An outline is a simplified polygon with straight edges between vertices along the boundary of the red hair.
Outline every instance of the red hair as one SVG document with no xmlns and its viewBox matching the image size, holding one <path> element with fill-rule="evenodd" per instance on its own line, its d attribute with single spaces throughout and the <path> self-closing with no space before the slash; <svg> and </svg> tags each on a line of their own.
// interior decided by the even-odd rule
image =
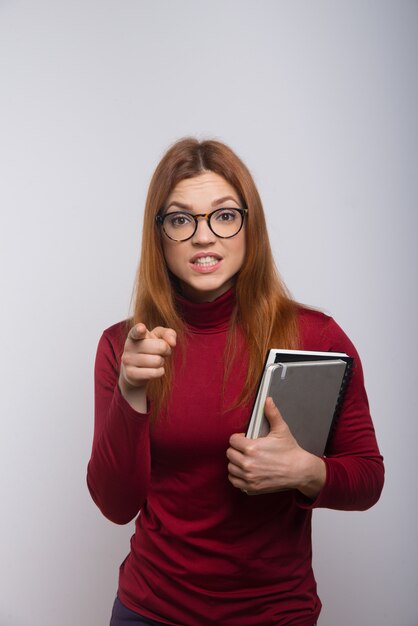
<svg viewBox="0 0 418 626">
<path fill-rule="evenodd" d="M 151 180 L 145 206 L 142 240 L 142 248 L 135 289 L 133 323 L 144 322 L 150 330 L 156 326 L 171 327 L 177 332 L 180 346 L 184 332 L 184 324 L 176 309 L 175 302 L 175 286 L 172 282 L 165 262 L 161 242 L 161 235 L 155 218 L 176 185 L 182 180 L 197 176 L 205 171 L 212 171 L 220 175 L 235 188 L 244 207 L 248 209 L 245 226 L 246 240 L 246 256 L 236 282 L 237 307 L 231 325 L 230 341 L 228 345 L 232 358 L 227 359 L 227 363 L 233 363 L 235 326 L 239 324 L 248 343 L 249 365 L 245 384 L 238 402 L 248 402 L 255 390 L 268 347 L 295 348 L 298 344 L 296 313 L 297 305 L 291 298 L 277 271 L 271 251 L 261 199 L 249 170 L 234 152 L 224 144 L 213 140 L 199 141 L 193 138 L 186 138 L 175 143 L 165 154 L 158 165 Z M 167 401 L 172 377 L 171 365 L 168 361 L 165 377 L 149 383 L 149 393 L 155 418 Z"/>
</svg>

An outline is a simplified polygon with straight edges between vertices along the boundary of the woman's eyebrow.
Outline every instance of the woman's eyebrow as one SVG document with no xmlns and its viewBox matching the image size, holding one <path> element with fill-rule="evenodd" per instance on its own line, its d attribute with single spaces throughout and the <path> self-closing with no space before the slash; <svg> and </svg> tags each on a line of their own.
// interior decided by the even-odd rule
<svg viewBox="0 0 418 626">
<path fill-rule="evenodd" d="M 237 204 L 239 204 L 238 200 L 232 196 L 225 196 L 215 200 L 212 202 L 212 206 L 215 206 L 224 202 L 228 200 L 231 200 Z"/>
<path fill-rule="evenodd" d="M 189 205 L 176 201 L 172 201 L 166 208 L 167 211 L 170 207 L 174 206 L 184 210 L 191 210 L 191 208 Z"/>
</svg>

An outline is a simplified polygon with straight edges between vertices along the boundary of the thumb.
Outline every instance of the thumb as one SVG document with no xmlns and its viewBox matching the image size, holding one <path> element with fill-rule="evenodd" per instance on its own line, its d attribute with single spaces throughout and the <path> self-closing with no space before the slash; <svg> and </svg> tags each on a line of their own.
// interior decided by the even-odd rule
<svg viewBox="0 0 418 626">
<path fill-rule="evenodd" d="M 283 428 L 287 428 L 286 422 L 284 420 L 279 410 L 271 397 L 266 398 L 264 413 L 270 425 L 270 434 L 280 434 L 283 432 Z"/>
<path fill-rule="evenodd" d="M 164 340 L 172 348 L 174 348 L 176 344 L 177 334 L 173 329 L 159 326 L 153 329 L 152 333 L 154 336 Z"/>
</svg>

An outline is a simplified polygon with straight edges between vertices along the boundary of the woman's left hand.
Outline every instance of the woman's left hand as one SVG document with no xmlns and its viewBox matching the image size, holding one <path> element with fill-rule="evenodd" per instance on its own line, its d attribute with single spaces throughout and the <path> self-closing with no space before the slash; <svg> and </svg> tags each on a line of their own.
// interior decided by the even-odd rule
<svg viewBox="0 0 418 626">
<path fill-rule="evenodd" d="M 312 454 L 301 448 L 296 441 L 271 398 L 267 398 L 265 406 L 265 414 L 270 424 L 270 431 L 268 435 L 257 439 L 246 438 L 243 433 L 232 435 L 229 440 L 230 446 L 227 451 L 229 479 L 234 486 L 251 495 L 255 495 L 291 489 L 297 489 L 306 496 L 313 499 L 317 496 L 325 483 L 326 477 L 326 467 L 323 459 Z"/>
</svg>

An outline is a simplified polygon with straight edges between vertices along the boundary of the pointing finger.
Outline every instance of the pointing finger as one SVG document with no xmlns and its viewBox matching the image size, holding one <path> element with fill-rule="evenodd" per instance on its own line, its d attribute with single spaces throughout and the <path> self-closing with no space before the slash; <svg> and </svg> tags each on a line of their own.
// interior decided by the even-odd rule
<svg viewBox="0 0 418 626">
<path fill-rule="evenodd" d="M 151 336 L 151 335 L 144 323 L 139 323 L 137 324 L 131 328 L 128 334 L 128 338 L 134 342 L 139 341 Z"/>
</svg>

